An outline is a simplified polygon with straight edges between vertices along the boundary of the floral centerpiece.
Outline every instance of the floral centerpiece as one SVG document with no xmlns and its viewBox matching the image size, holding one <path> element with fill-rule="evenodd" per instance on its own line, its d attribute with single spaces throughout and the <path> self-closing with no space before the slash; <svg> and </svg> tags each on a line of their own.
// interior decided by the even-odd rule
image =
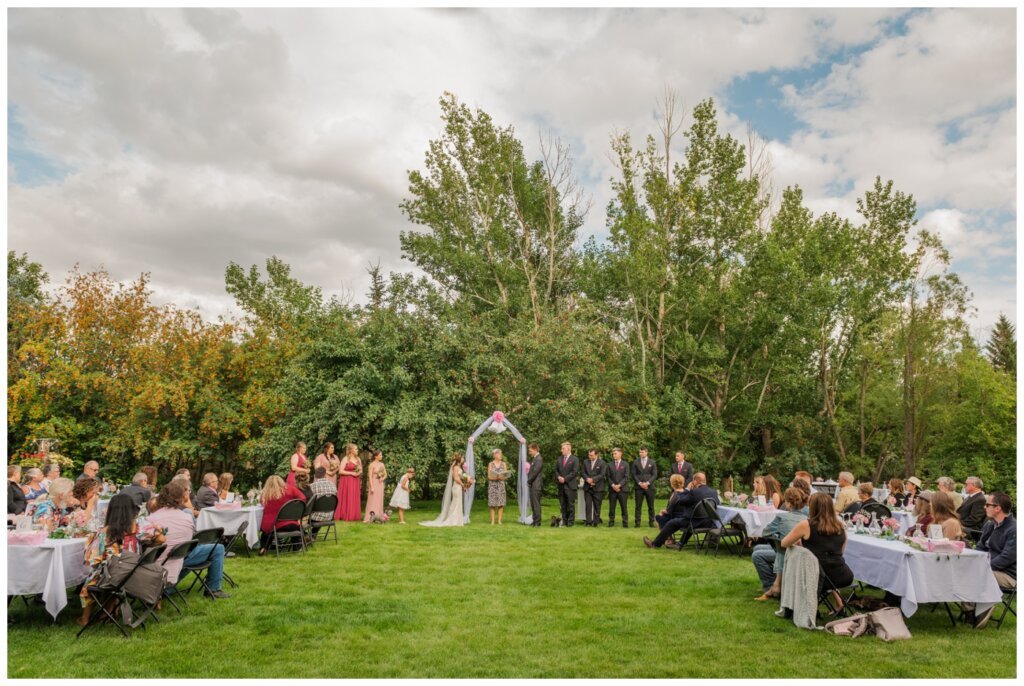
<svg viewBox="0 0 1024 686">
<path fill-rule="evenodd" d="M 852 516 L 851 521 L 854 524 L 854 533 L 863 533 L 867 531 L 867 526 L 870 520 L 869 520 L 868 516 L 862 513 L 858 513 Z"/>
<path fill-rule="evenodd" d="M 738 506 L 745 509 L 747 507 L 748 495 L 744 493 L 741 493 L 737 496 Z"/>
<path fill-rule="evenodd" d="M 899 521 L 891 517 L 882 520 L 882 538 L 891 539 L 895 539 L 900 527 Z"/>
</svg>

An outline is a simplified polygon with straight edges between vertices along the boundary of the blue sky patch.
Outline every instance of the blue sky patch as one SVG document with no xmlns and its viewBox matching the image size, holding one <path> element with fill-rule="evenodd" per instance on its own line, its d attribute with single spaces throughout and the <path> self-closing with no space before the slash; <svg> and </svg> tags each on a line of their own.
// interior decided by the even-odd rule
<svg viewBox="0 0 1024 686">
<path fill-rule="evenodd" d="M 8 165 L 12 172 L 8 182 L 17 185 L 31 187 L 40 186 L 62 181 L 72 170 L 57 159 L 44 154 L 34 147 L 20 119 L 16 104 L 8 104 Z"/>
</svg>

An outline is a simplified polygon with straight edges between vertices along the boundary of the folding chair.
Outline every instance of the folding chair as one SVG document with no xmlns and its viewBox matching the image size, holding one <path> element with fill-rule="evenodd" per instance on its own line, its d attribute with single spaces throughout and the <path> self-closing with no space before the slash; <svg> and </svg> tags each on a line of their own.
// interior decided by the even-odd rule
<svg viewBox="0 0 1024 686">
<path fill-rule="evenodd" d="M 130 600 L 138 600 L 140 605 L 138 609 L 142 613 L 137 620 L 133 622 L 132 628 L 136 628 L 139 626 L 145 627 L 144 621 L 151 615 L 155 621 L 159 623 L 159 617 L 154 613 L 156 606 L 156 602 L 149 604 L 137 598 L 130 597 Z M 166 545 L 161 545 L 148 548 L 143 555 L 139 566 L 156 562 L 166 549 Z"/>
<path fill-rule="evenodd" d="M 1011 613 L 1015 617 L 1017 616 L 1015 610 L 1012 606 L 1016 596 L 1016 587 L 999 587 L 1002 594 L 1001 600 L 1003 608 L 1001 615 L 997 620 L 995 617 L 995 610 L 993 610 L 993 616 L 989 621 L 996 624 L 998 630 L 1001 626 L 1006 616 L 1007 612 Z"/>
<path fill-rule="evenodd" d="M 207 557 L 201 562 L 183 566 L 183 574 L 187 576 L 190 571 L 194 577 L 191 584 L 186 592 L 190 594 L 197 582 L 201 584 L 209 594 L 211 601 L 216 599 L 206 581 L 209 569 L 212 564 L 212 559 L 216 551 L 216 547 L 223 535 L 223 527 L 201 530 L 194 535 L 199 545 L 212 544 Z"/>
<path fill-rule="evenodd" d="M 295 499 L 285 502 L 281 508 L 273 525 L 271 542 L 275 551 L 275 557 L 279 557 L 281 542 L 291 541 L 297 538 L 302 551 L 306 552 L 304 527 L 301 520 L 306 510 L 307 504 L 300 500 Z M 278 529 L 278 524 L 291 521 L 299 521 L 299 528 L 293 531 L 283 531 Z M 294 549 L 294 543 L 290 546 Z"/>
<path fill-rule="evenodd" d="M 891 510 L 886 505 L 879 503 L 870 503 L 860 508 L 860 512 L 864 513 L 867 516 L 874 514 L 878 521 L 892 517 Z"/>
<path fill-rule="evenodd" d="M 167 562 L 179 559 L 184 560 L 199 543 L 198 539 L 193 539 L 177 545 L 169 552 L 163 564 L 166 568 Z M 173 580 L 169 579 L 167 585 L 164 590 L 164 595 L 179 614 L 182 614 L 181 608 L 174 602 L 173 595 L 179 596 L 187 608 L 187 600 L 180 590 L 177 585 L 177 579 Z"/>
<path fill-rule="evenodd" d="M 856 592 L 855 581 L 843 589 L 838 588 L 819 564 L 819 573 L 821 581 L 821 589 L 818 595 L 818 605 L 825 605 L 829 612 L 830 616 L 839 617 L 845 616 L 849 613 L 850 603 L 854 597 Z M 842 601 L 842 607 L 838 608 L 834 606 L 833 593 L 838 594 Z M 845 597 L 842 590 L 848 590 L 849 592 Z"/>
<path fill-rule="evenodd" d="M 699 553 L 702 549 L 706 552 L 713 544 L 716 557 L 720 544 L 724 541 L 730 552 L 737 552 L 733 547 L 733 541 L 737 541 L 741 547 L 744 536 L 744 531 L 734 526 L 724 524 L 718 516 L 717 505 L 713 499 L 707 498 L 696 505 L 690 524 L 692 535 L 696 537 L 697 543 L 696 549 Z M 693 520 L 711 521 L 713 526 L 694 527 Z"/>
<path fill-rule="evenodd" d="M 238 541 L 242 541 L 246 557 L 250 557 L 251 553 L 245 536 L 249 523 L 248 521 L 243 521 L 234 534 L 226 535 L 221 539 L 226 553 L 231 550 Z"/>
<path fill-rule="evenodd" d="M 334 541 L 337 542 L 337 535 L 336 524 L 334 518 L 334 513 L 337 507 L 338 499 L 337 495 L 325 495 L 314 498 L 310 515 L 310 523 L 312 538 L 314 541 L 319 540 L 326 541 L 329 534 L 333 531 L 334 537 Z M 321 521 L 317 521 L 312 518 L 312 515 L 318 513 L 330 513 L 329 519 Z M 322 531 L 323 536 L 322 540 L 318 538 Z"/>
<path fill-rule="evenodd" d="M 89 586 L 86 592 L 95 604 L 95 608 L 88 621 L 76 634 L 76 638 L 80 637 L 87 629 L 105 618 L 115 624 L 125 638 L 129 638 L 129 633 L 126 629 L 130 626 L 127 618 L 131 611 L 130 601 L 124 591 L 123 587 L 143 562 L 141 556 L 140 559 L 116 586 L 111 588 L 102 588 L 98 586 Z M 128 607 L 128 612 L 123 611 L 124 607 Z M 106 606 L 112 604 L 111 609 Z"/>
<path fill-rule="evenodd" d="M 310 517 L 316 497 L 317 496 L 312 496 L 305 502 L 305 506 L 302 518 L 300 521 L 300 527 L 304 533 L 304 537 L 311 540 L 312 538 L 312 530 Z M 312 544 L 310 541 L 310 547 Z"/>
</svg>

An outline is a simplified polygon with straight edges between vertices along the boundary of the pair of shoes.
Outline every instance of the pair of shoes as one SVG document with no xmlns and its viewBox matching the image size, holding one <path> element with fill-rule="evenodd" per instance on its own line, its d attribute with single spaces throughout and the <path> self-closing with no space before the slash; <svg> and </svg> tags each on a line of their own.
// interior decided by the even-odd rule
<svg viewBox="0 0 1024 686">
<path fill-rule="evenodd" d="M 398 522 L 403 525 L 404 525 L 408 522 L 403 521 Z"/>
<path fill-rule="evenodd" d="M 640 521 L 638 520 L 636 520 L 634 524 L 635 528 L 639 528 L 640 526 Z"/>
<path fill-rule="evenodd" d="M 973 628 L 977 629 L 981 629 L 985 627 L 993 613 L 995 606 L 991 607 L 980 615 L 977 616 L 973 624 Z"/>
<path fill-rule="evenodd" d="M 760 596 L 755 598 L 754 600 L 759 601 L 766 601 L 772 599 L 776 599 L 779 597 L 769 592 L 765 592 Z"/>
<path fill-rule="evenodd" d="M 649 548 L 653 548 L 655 547 L 652 541 L 646 536 L 643 537 L 643 542 L 645 546 Z"/>
<path fill-rule="evenodd" d="M 235 553 L 230 551 L 225 553 L 225 558 L 230 558 L 235 557 L 238 555 Z"/>
<path fill-rule="evenodd" d="M 673 541 L 668 541 L 665 543 L 665 547 L 671 549 L 675 550 L 679 550 L 681 549 L 679 545 L 675 542 Z"/>
<path fill-rule="evenodd" d="M 209 591 L 204 591 L 204 596 L 213 598 L 218 599 L 230 598 L 231 596 L 221 590 L 216 590 L 211 592 Z"/>
<path fill-rule="evenodd" d="M 267 551 L 265 548 L 261 548 L 258 553 L 259 556 L 265 556 Z"/>
<path fill-rule="evenodd" d="M 613 520 L 612 522 L 609 522 L 608 525 L 609 528 L 613 528 L 615 524 Z"/>
<path fill-rule="evenodd" d="M 630 528 L 628 526 L 628 523 L 624 521 L 622 524 L 622 528 L 626 529 Z"/>
</svg>

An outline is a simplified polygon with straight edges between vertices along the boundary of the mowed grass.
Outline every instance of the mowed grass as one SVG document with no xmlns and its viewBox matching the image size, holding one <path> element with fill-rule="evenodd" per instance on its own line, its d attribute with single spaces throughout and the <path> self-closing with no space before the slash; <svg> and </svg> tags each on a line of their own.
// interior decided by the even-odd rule
<svg viewBox="0 0 1024 686">
<path fill-rule="evenodd" d="M 612 677 L 961 677 L 967 664 L 972 677 L 1013 677 L 1016 673 L 1016 622 L 1011 616 L 1000 630 L 952 628 L 944 611 L 924 607 L 907 621 L 914 639 L 888 644 L 873 637 L 849 639 L 799 629 L 772 614 L 778 604 L 753 602 L 760 589 L 749 557 L 697 555 L 692 551 L 648 550 L 640 540 L 653 529 L 528 528 L 514 523 L 514 507 L 505 525 L 491 528 L 485 503 L 477 502 L 470 527 L 431 530 L 415 523 L 436 516 L 438 503 L 415 503 L 407 525 L 341 524 L 338 543 L 322 543 L 306 554 L 229 559 L 227 569 L 240 585 L 229 599 L 211 602 L 194 593 L 183 617 L 165 605 L 160 621 L 124 640 L 113 626 L 98 626 L 76 640 L 78 601 L 73 597 L 55 625 L 41 606 L 9 605 L 8 677 L 120 678 L 139 677 Z M 558 511 L 555 501 L 545 501 L 545 520 Z"/>
</svg>

